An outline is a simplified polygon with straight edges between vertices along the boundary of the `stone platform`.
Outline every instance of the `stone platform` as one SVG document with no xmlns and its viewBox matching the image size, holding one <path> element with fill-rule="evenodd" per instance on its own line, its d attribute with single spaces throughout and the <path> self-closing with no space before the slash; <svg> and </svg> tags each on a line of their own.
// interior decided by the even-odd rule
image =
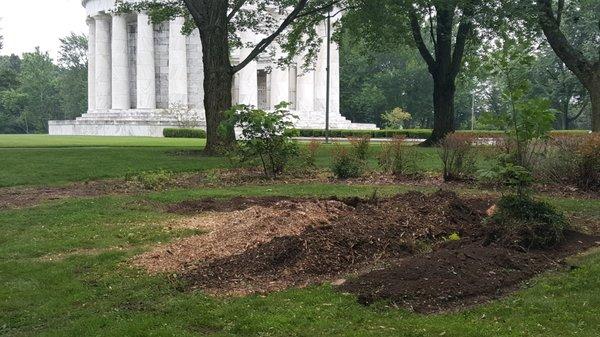
<svg viewBox="0 0 600 337">
<path fill-rule="evenodd" d="M 102 136 L 133 136 L 162 137 L 164 128 L 182 128 L 182 122 L 175 117 L 167 115 L 165 111 L 157 110 L 153 111 L 135 110 L 112 111 L 87 113 L 75 120 L 49 121 L 49 135 L 79 135 Z M 322 112 L 291 112 L 299 117 L 295 127 L 302 129 L 325 129 L 325 118 Z M 330 118 L 330 129 L 374 130 L 378 128 L 373 124 L 353 123 L 339 114 L 333 114 Z M 198 120 L 196 124 L 201 128 L 206 128 L 205 120 Z"/>
</svg>

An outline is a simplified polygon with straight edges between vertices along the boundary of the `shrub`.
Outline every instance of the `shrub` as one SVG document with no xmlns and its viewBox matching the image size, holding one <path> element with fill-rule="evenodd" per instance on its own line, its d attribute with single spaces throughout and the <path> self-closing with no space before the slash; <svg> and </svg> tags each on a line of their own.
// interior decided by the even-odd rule
<svg viewBox="0 0 600 337">
<path fill-rule="evenodd" d="M 182 129 L 174 128 L 165 128 L 163 131 L 163 136 L 167 138 L 197 138 L 206 139 L 206 131 L 201 129 L 194 129 L 180 128 Z"/>
<path fill-rule="evenodd" d="M 383 170 L 396 176 L 402 176 L 415 171 L 416 153 L 412 147 L 404 144 L 405 137 L 401 136 L 396 136 L 393 140 L 382 144 L 382 148 L 379 157 L 379 165 Z"/>
<path fill-rule="evenodd" d="M 283 172 L 290 159 L 299 155 L 298 143 L 292 140 L 296 133 L 291 120 L 295 117 L 286 110 L 287 104 L 283 103 L 275 107 L 275 111 L 269 112 L 244 105 L 236 106 L 226 112 L 227 118 L 221 126 L 222 130 L 230 129 L 238 127 L 242 129 L 241 136 L 234 151 L 231 155 L 236 157 L 241 162 L 253 162 L 258 160 L 263 169 L 264 175 L 268 178 L 275 178 Z"/>
<path fill-rule="evenodd" d="M 331 170 L 338 179 L 345 179 L 359 177 L 364 173 L 365 163 L 359 159 L 348 150 L 348 148 L 338 145 L 336 145 L 332 155 L 333 159 L 332 160 Z"/>
<path fill-rule="evenodd" d="M 443 165 L 443 177 L 445 181 L 457 180 L 469 178 L 472 174 L 475 166 L 474 157 L 472 152 L 473 146 L 473 136 L 468 134 L 462 134 L 454 133 L 448 135 L 439 142 L 439 155 Z"/>
<path fill-rule="evenodd" d="M 359 137 L 348 137 L 348 139 L 353 148 L 354 155 L 360 160 L 366 161 L 369 155 L 370 141 L 370 135 L 364 135 Z"/>
<path fill-rule="evenodd" d="M 548 141 L 547 145 L 542 152 L 533 155 L 530 164 L 534 178 L 540 181 L 547 182 L 573 184 L 577 179 L 578 165 L 578 156 L 577 152 L 583 140 L 579 137 L 556 137 Z"/>
<path fill-rule="evenodd" d="M 488 221 L 488 241 L 498 241 L 505 244 L 516 245 L 525 248 L 547 248 L 556 245 L 562 241 L 567 225 L 566 221 L 563 215 L 557 211 L 548 203 L 534 200 L 528 196 L 510 195 L 501 197 L 497 205 L 497 210 Z"/>
<path fill-rule="evenodd" d="M 160 190 L 164 189 L 171 180 L 173 175 L 170 171 L 160 170 L 158 171 L 146 171 L 136 174 L 128 175 L 125 179 L 129 181 L 132 181 L 139 184 L 143 188 L 149 190 Z"/>
<path fill-rule="evenodd" d="M 320 147 L 321 147 L 321 143 L 319 141 L 313 140 L 311 142 L 307 144 L 305 153 L 306 163 L 310 168 L 316 168 L 316 161 L 317 153 Z"/>
<path fill-rule="evenodd" d="M 577 185 L 581 188 L 589 190 L 600 190 L 600 134 L 592 134 L 581 145 L 577 153 L 579 157 L 578 166 L 578 174 Z"/>
</svg>

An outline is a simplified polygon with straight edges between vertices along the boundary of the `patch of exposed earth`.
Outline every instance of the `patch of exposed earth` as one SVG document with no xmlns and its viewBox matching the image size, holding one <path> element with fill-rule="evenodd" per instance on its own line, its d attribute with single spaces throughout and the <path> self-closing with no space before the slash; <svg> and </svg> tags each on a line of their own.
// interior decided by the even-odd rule
<svg viewBox="0 0 600 337">
<path fill-rule="evenodd" d="M 169 244 L 161 245 L 135 258 L 132 262 L 134 266 L 142 268 L 151 273 L 168 272 L 180 272 L 196 265 L 198 261 L 209 261 L 239 254 L 278 237 L 298 235 L 308 227 L 324 225 L 348 211 L 350 207 L 340 201 L 330 200 L 313 200 L 270 198 L 234 198 L 226 201 L 211 199 L 176 204 L 169 208 L 173 212 L 191 213 L 195 210 L 211 213 L 198 215 L 173 222 L 169 226 L 175 228 L 195 229 L 206 234 L 188 237 Z"/>
<path fill-rule="evenodd" d="M 466 181 L 445 182 L 437 175 L 418 175 L 403 177 L 397 177 L 379 172 L 375 172 L 359 178 L 340 180 L 333 178 L 330 173 L 323 171 L 285 175 L 274 181 L 263 177 L 260 171 L 252 169 L 225 169 L 202 172 L 174 174 L 170 180 L 164 184 L 163 189 L 237 186 L 252 185 L 294 184 L 311 183 L 382 186 L 387 185 L 399 185 L 407 187 L 437 189 L 464 189 L 481 188 L 472 182 Z M 123 195 L 145 193 L 151 191 L 143 188 L 140 184 L 122 179 L 101 180 L 72 183 L 64 186 L 42 187 L 14 187 L 0 188 L 0 209 L 17 208 L 34 206 L 43 202 L 74 197 L 96 197 L 108 195 Z M 533 188 L 539 193 L 555 197 L 567 197 L 583 199 L 600 199 L 600 191 L 584 191 L 575 187 L 556 184 L 537 185 Z M 495 193 L 500 192 L 492 188 L 486 188 L 487 192 Z"/>
<path fill-rule="evenodd" d="M 563 267 L 565 258 L 600 244 L 600 238 L 569 231 L 564 243 L 545 251 L 525 251 L 493 244 L 485 245 L 482 221 L 493 200 L 486 198 L 462 198 L 451 192 L 440 191 L 429 195 L 415 192 L 379 199 L 329 199 L 325 200 L 292 198 L 236 198 L 228 200 L 203 199 L 171 205 L 170 211 L 193 215 L 171 225 L 201 230 L 207 233 L 159 246 L 133 260 L 133 264 L 152 273 L 161 272 L 175 273 L 192 289 L 200 289 L 213 295 L 241 295 L 272 292 L 288 288 L 331 282 L 341 291 L 355 294 L 362 303 L 368 304 L 382 299 L 419 312 L 435 312 L 463 307 L 497 298 L 519 288 L 525 281 L 542 272 Z M 461 238 L 457 241 L 449 240 L 450 235 Z"/>
</svg>

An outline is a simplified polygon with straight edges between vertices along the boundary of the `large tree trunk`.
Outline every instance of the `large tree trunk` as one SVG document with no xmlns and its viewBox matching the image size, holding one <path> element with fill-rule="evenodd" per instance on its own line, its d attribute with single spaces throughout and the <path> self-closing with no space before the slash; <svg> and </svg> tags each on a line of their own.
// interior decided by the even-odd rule
<svg viewBox="0 0 600 337">
<path fill-rule="evenodd" d="M 207 128 L 207 143 L 204 151 L 209 154 L 216 154 L 221 153 L 234 142 L 235 138 L 233 131 L 222 133 L 219 126 L 224 121 L 224 112 L 232 106 L 232 89 L 233 69 L 231 65 L 228 34 L 227 1 L 193 1 L 185 0 L 198 26 L 203 50 L 204 82 L 204 103 Z"/>
<path fill-rule="evenodd" d="M 455 117 L 454 103 L 455 93 L 456 90 L 454 81 L 442 78 L 434 77 L 434 89 L 433 93 L 434 113 L 434 125 L 432 134 L 423 145 L 426 146 L 431 146 L 435 145 L 448 134 L 455 131 L 454 121 Z"/>
<path fill-rule="evenodd" d="M 590 95 L 591 101 L 591 116 L 592 132 L 600 132 L 600 81 L 593 87 L 588 89 Z"/>
</svg>

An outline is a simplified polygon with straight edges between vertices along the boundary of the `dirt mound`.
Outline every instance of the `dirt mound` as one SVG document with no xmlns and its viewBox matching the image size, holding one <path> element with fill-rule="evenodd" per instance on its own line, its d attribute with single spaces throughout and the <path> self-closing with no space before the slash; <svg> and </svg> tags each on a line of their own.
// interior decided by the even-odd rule
<svg viewBox="0 0 600 337">
<path fill-rule="evenodd" d="M 312 200 L 294 201 L 271 198 L 263 199 L 236 198 L 220 204 L 217 200 L 202 200 L 178 209 L 188 213 L 191 209 L 220 210 L 246 207 L 246 209 L 223 213 L 213 213 L 196 216 L 178 221 L 169 226 L 176 228 L 198 229 L 206 234 L 186 238 L 169 244 L 158 246 L 151 251 L 136 257 L 133 261 L 133 265 L 145 269 L 150 273 L 169 272 L 180 272 L 195 264 L 199 261 L 207 261 L 237 254 L 280 236 L 293 235 L 299 235 L 306 227 L 326 224 L 340 215 L 350 211 L 350 207 L 339 201 L 331 200 Z"/>
<path fill-rule="evenodd" d="M 260 244 L 237 255 L 202 262 L 184 277 L 194 286 L 202 288 L 212 293 L 245 294 L 255 292 L 266 292 L 290 287 L 318 283 L 337 276 L 367 268 L 378 262 L 405 257 L 417 252 L 431 249 L 432 245 L 443 240 L 452 233 L 471 233 L 478 230 L 483 215 L 490 202 L 478 200 L 467 203 L 450 192 L 439 192 L 429 195 L 414 192 L 379 200 L 348 199 L 343 201 L 355 209 L 342 214 L 325 225 L 308 227 L 299 234 L 282 236 Z"/>
<path fill-rule="evenodd" d="M 387 300 L 397 305 L 413 309 L 418 312 L 433 312 L 470 305 L 499 297 L 516 288 L 522 282 L 543 271 L 556 268 L 561 265 L 564 258 L 575 253 L 596 245 L 598 238 L 570 232 L 565 242 L 551 250 L 525 252 L 494 245 L 484 246 L 479 242 L 457 243 L 439 249 L 431 253 L 402 260 L 392 266 L 367 273 L 342 285 L 340 289 L 357 295 L 361 303 L 369 304 L 377 300 Z"/>
</svg>

